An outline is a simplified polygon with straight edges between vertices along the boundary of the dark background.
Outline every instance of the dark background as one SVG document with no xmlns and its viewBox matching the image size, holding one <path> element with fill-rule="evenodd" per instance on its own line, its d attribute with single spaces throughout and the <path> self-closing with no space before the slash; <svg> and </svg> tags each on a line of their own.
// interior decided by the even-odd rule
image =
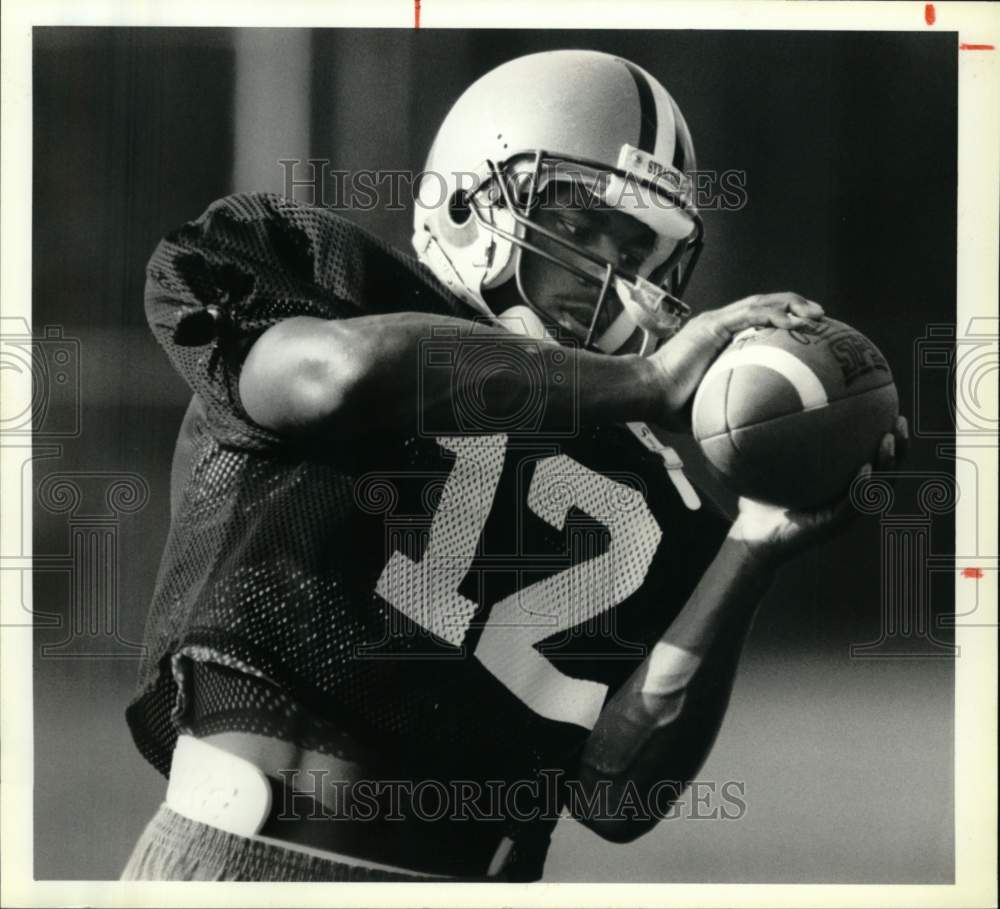
<svg viewBox="0 0 1000 909">
<path fill-rule="evenodd" d="M 577 47 L 617 52 L 646 68 L 669 88 L 689 120 L 701 169 L 746 171 L 748 203 L 740 212 L 706 212 L 707 247 L 686 297 L 696 307 L 714 307 L 754 292 L 795 289 L 870 336 L 892 364 L 904 411 L 911 411 L 916 388 L 915 345 L 929 327 L 955 321 L 957 57 L 955 35 L 761 32 L 284 31 L 280 30 L 35 28 L 34 37 L 33 326 L 57 326 L 79 345 L 80 433 L 56 438 L 37 425 L 34 552 L 54 559 L 51 571 L 36 563 L 33 601 L 52 618 L 37 621 L 35 668 L 35 874 L 36 878 L 117 878 L 134 840 L 163 797 L 164 783 L 131 746 L 123 716 L 136 670 L 135 655 L 167 527 L 169 461 L 188 392 L 146 330 L 142 305 L 144 265 L 159 237 L 231 190 L 283 190 L 279 158 L 327 158 L 333 168 L 419 170 L 439 120 L 468 82 L 510 57 L 548 48 Z M 789 565 L 761 608 L 736 686 L 731 711 L 702 779 L 743 781 L 748 811 L 741 821 L 674 819 L 631 847 L 605 845 L 572 821 L 559 825 L 546 879 L 783 882 L 946 882 L 953 878 L 953 665 L 932 642 L 910 659 L 851 659 L 849 646 L 878 639 L 882 627 L 879 519 L 866 516 L 850 533 Z M 68 515 L 41 494 L 47 476 L 68 473 L 101 491 L 123 475 L 145 490 L 145 504 L 129 514 L 82 504 Z M 105 586 L 80 592 L 102 569 L 64 568 L 80 533 L 103 527 Z M 409 250 L 410 212 L 376 210 L 348 214 L 398 246 Z M 952 473 L 933 438 L 915 438 L 907 470 Z M 946 378 L 920 375 L 922 412 L 947 414 Z M 117 631 L 72 632 L 72 609 L 105 609 Z M 952 515 L 931 521 L 933 552 L 953 553 Z M 913 484 L 899 483 L 895 513 L 919 513 Z M 951 612 L 951 573 L 930 597 L 934 614 Z M 72 395 L 52 401 L 47 421 L 73 408 Z"/>
</svg>

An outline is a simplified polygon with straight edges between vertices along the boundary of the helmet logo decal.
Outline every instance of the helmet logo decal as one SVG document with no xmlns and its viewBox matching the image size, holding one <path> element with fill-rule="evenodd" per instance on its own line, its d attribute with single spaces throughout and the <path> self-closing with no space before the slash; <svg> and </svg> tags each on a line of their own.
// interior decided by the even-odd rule
<svg viewBox="0 0 1000 909">
<path fill-rule="evenodd" d="M 664 164 L 639 148 L 626 144 L 619 150 L 618 167 L 630 177 L 651 182 L 655 186 L 664 187 L 672 193 L 683 194 L 689 193 L 689 180 L 685 174 L 673 166 Z"/>
</svg>

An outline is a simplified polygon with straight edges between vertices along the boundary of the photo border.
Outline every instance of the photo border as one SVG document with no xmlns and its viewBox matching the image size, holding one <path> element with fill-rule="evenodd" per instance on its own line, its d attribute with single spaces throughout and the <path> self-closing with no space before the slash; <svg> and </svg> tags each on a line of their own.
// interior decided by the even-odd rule
<svg viewBox="0 0 1000 909">
<path fill-rule="evenodd" d="M 415 904 L 449 906 L 817 906 L 996 906 L 997 830 L 997 649 L 996 438 L 964 438 L 958 432 L 958 456 L 975 463 L 980 477 L 978 522 L 974 502 L 959 500 L 956 521 L 955 614 L 976 610 L 978 625 L 955 624 L 955 640 L 962 654 L 955 664 L 955 883 L 950 885 L 488 884 L 210 884 L 33 881 L 32 628 L 0 620 L 2 722 L 0 847 L 4 858 L 0 900 L 4 905 L 263 906 L 403 906 Z M 37 25 L 233 26 L 302 27 L 413 27 L 419 17 L 419 28 L 502 28 L 527 22 L 540 28 L 928 31 L 958 33 L 959 140 L 957 331 L 960 339 L 977 318 L 995 319 L 998 294 L 998 199 L 1000 195 L 1000 5 L 957 3 L 755 2 L 621 2 L 510 0 L 485 5 L 436 0 L 353 3 L 292 0 L 254 4 L 224 0 L 164 3 L 64 2 L 5 2 L 2 20 L 2 195 L 0 296 L 4 316 L 31 318 L 31 27 Z M 0 499 L 19 502 L 21 484 L 31 480 L 15 469 L 8 449 L 0 448 Z M 30 552 L 31 514 L 13 514 L 3 512 L 0 532 L 5 552 L 16 536 Z M 23 384 L 29 377 L 3 375 L 4 395 L 28 401 Z M 13 572 L 1 572 L 0 602 L 22 602 L 19 586 L 12 596 Z M 975 589 L 961 573 L 969 554 L 984 572 Z"/>
</svg>

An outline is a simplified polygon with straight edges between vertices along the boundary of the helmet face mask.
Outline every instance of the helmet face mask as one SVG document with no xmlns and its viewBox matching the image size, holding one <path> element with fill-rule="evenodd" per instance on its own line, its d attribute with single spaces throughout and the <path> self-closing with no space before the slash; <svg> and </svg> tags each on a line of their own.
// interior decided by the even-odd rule
<svg viewBox="0 0 1000 909">
<path fill-rule="evenodd" d="M 586 348 L 610 353 L 618 352 L 639 328 L 643 336 L 635 352 L 646 355 L 679 329 L 691 310 L 680 298 L 701 249 L 703 231 L 699 215 L 688 207 L 681 195 L 652 181 L 637 182 L 637 177 L 619 169 L 603 169 L 596 163 L 547 155 L 543 150 L 535 150 L 531 170 L 518 169 L 509 162 L 485 162 L 491 176 L 482 189 L 462 196 L 480 227 L 514 246 L 514 278 L 521 299 L 544 318 L 552 319 L 525 288 L 522 267 L 525 253 L 540 257 L 600 290 L 585 335 L 579 339 Z M 688 212 L 694 226 L 689 238 L 680 241 L 668 240 L 666 257 L 650 254 L 638 269 L 628 269 L 539 223 L 536 215 L 543 204 L 556 210 L 563 206 L 573 211 L 616 210 L 618 206 L 606 204 L 607 186 L 616 179 L 625 192 L 638 185 L 646 190 L 646 199 L 666 208 L 673 206 Z M 506 210 L 516 226 L 514 232 L 499 226 L 484 212 L 483 195 L 492 207 Z M 561 200 L 552 192 L 543 199 L 542 191 L 550 186 L 572 185 L 572 201 Z M 607 330 L 598 333 L 598 326 L 616 301 L 616 316 Z M 551 248 L 554 244 L 572 255 L 561 256 Z M 547 249 L 538 244 L 536 236 L 545 237 Z"/>
<path fill-rule="evenodd" d="M 428 159 L 429 193 L 422 182 L 420 206 L 415 213 L 414 245 L 420 257 L 443 282 L 485 316 L 494 316 L 486 297 L 528 304 L 549 326 L 556 322 L 524 275 L 546 269 L 556 283 L 587 287 L 587 302 L 597 294 L 588 318 L 574 320 L 574 338 L 588 348 L 608 353 L 650 353 L 679 328 L 691 311 L 681 299 L 703 244 L 703 225 L 690 197 L 690 182 L 684 170 L 693 168 L 693 147 L 680 111 L 660 83 L 634 65 L 610 55 L 585 51 L 558 51 L 517 58 L 482 77 L 457 101 L 440 129 Z M 619 227 L 626 222 L 653 237 L 643 261 L 627 266 L 553 226 L 552 212 L 562 206 L 577 212 L 612 213 Z"/>
</svg>

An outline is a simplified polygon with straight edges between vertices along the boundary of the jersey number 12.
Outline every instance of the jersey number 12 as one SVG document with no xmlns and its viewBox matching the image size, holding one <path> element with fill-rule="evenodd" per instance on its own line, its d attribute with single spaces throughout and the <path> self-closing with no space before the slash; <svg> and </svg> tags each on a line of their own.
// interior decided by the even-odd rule
<svg viewBox="0 0 1000 909">
<path fill-rule="evenodd" d="M 605 552 L 512 593 L 493 606 L 473 656 L 530 709 L 546 718 L 592 728 L 602 707 L 608 686 L 564 675 L 535 648 L 536 643 L 594 617 L 624 601 L 641 586 L 663 534 L 639 491 L 588 469 L 564 454 L 541 459 L 537 464 L 526 496 L 529 509 L 556 529 L 563 529 L 570 508 L 574 506 L 606 526 L 610 539 Z M 506 435 L 438 438 L 438 443 L 457 457 L 442 491 L 422 558 L 418 562 L 396 550 L 382 572 L 375 591 L 416 624 L 455 646 L 461 647 L 478 604 L 458 591 L 472 563 L 499 484 L 507 448 Z"/>
</svg>

